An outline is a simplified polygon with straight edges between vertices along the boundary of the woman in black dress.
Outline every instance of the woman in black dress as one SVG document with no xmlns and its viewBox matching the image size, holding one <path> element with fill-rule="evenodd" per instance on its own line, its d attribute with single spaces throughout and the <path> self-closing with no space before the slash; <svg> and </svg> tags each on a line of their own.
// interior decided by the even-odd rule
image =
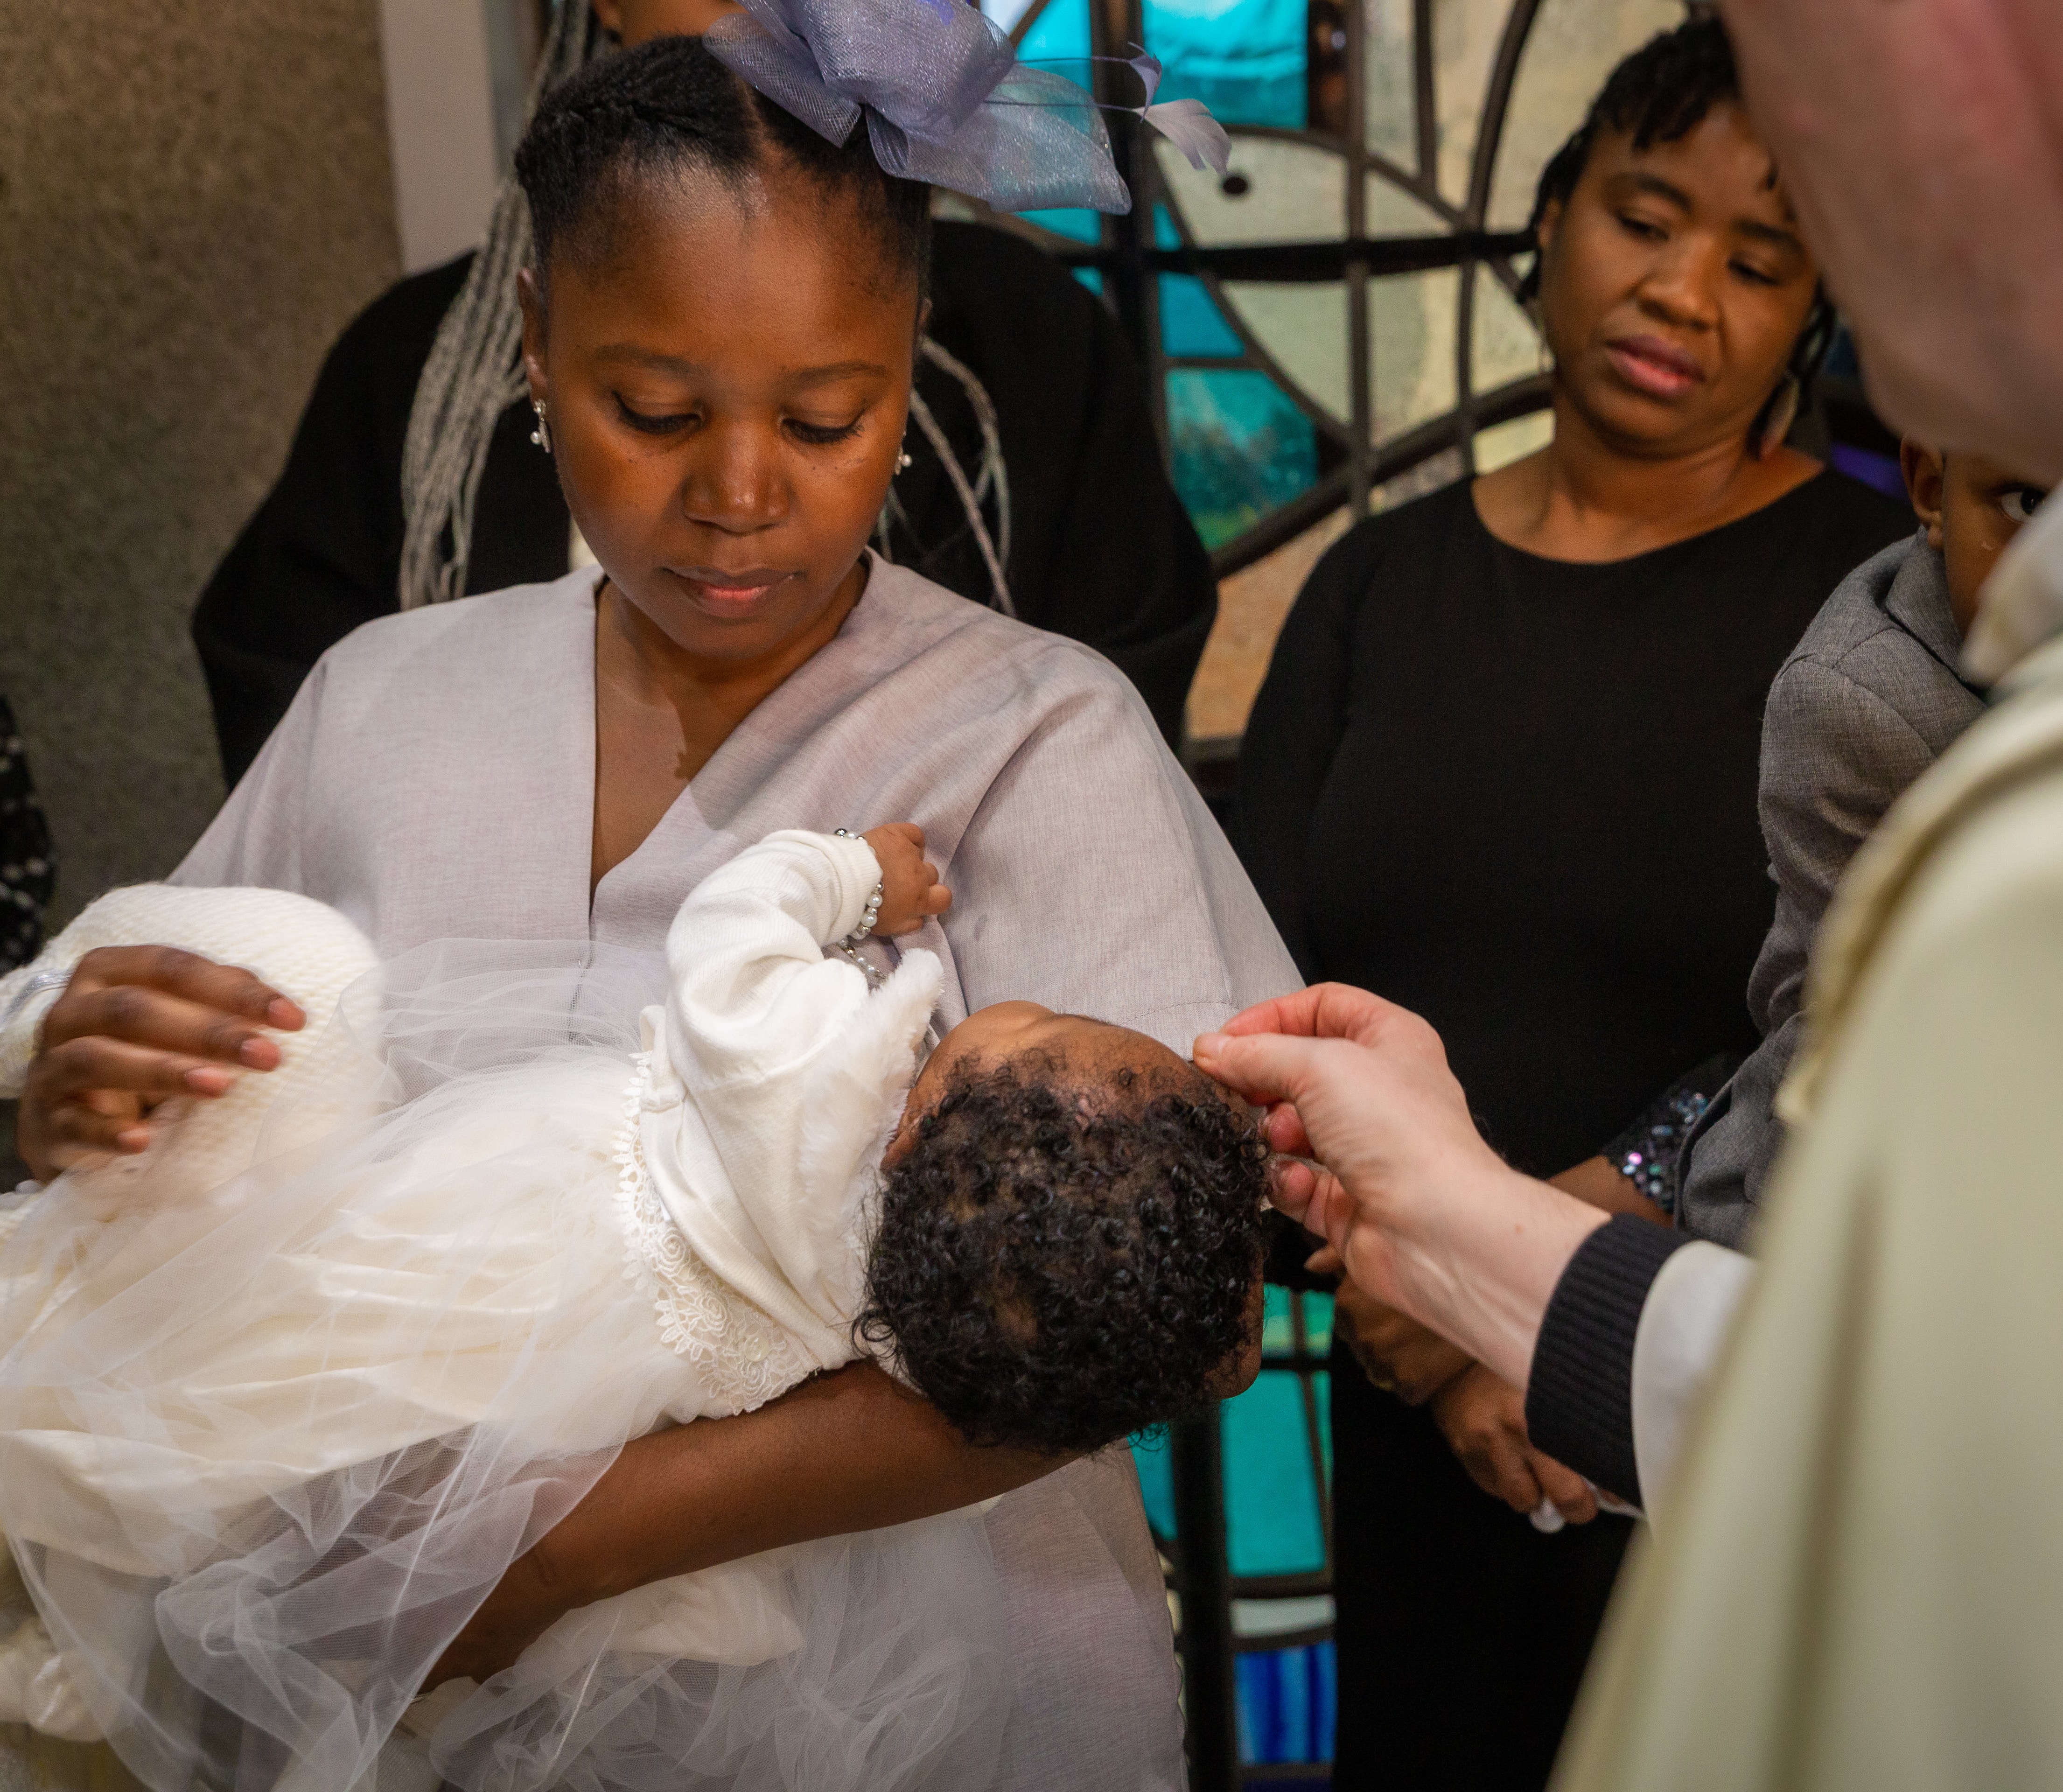
<svg viewBox="0 0 2063 1792">
<path fill-rule="evenodd" d="M 1760 711 L 1775 670 L 1843 574 L 1911 526 L 1903 509 L 1782 444 L 1829 320 L 1774 167 L 1739 106 L 1731 56 L 1719 25 L 1701 21 L 1663 35 L 1623 63 L 1540 184 L 1538 312 L 1555 364 L 1553 445 L 1523 461 L 1361 523 L 1318 566 L 1287 622 L 1245 739 L 1233 832 L 1251 873 L 1305 973 L 1374 989 L 1433 1022 L 1489 1138 L 1516 1166 L 1622 1210 L 1646 1205 L 1599 1151 L 1665 1085 L 1712 1054 L 1755 1044 L 1743 991 L 1773 908 L 1755 803 Z M 1599 1516 L 1582 1480 L 1530 1448 L 1518 1394 L 1397 1315 L 1342 1300 L 1356 1354 L 1337 1356 L 1332 1392 L 1340 1690 L 1337 1786 L 1532 1789 L 1545 1782 L 1628 1535 L 1628 1520 Z M 1551 1535 L 1528 1522 L 1546 1501 L 1575 1522 Z"/>
</svg>

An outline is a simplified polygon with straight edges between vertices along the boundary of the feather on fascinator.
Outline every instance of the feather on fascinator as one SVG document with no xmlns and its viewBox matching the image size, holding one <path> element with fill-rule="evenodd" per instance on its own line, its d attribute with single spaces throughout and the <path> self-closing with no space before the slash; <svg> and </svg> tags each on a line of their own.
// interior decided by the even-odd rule
<svg viewBox="0 0 2063 1792">
<path fill-rule="evenodd" d="M 1079 206 L 1119 214 L 1130 210 L 1130 195 L 1112 161 L 1098 104 L 1083 87 L 1052 70 L 1022 62 L 1002 28 L 963 0 L 742 0 L 746 10 L 716 21 L 703 36 L 709 50 L 733 72 L 829 141 L 842 146 L 864 117 L 875 159 L 887 174 L 965 193 L 1002 211 Z M 1131 110 L 1169 137 L 1195 166 L 1225 168 L 1230 144 L 1221 127 L 1196 100 L 1153 103 L 1161 65 L 1144 54 L 1127 60 L 1144 82 L 1147 103 Z"/>
</svg>

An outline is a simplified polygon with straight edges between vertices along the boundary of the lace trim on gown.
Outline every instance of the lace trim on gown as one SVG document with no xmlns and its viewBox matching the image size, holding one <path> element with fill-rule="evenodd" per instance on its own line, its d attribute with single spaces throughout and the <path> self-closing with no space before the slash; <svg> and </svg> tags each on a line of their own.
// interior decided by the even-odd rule
<svg viewBox="0 0 2063 1792">
<path fill-rule="evenodd" d="M 639 1053 L 623 1101 L 624 1124 L 618 1133 L 614 1158 L 618 1170 L 617 1208 L 626 1243 L 626 1276 L 653 1302 L 662 1343 L 701 1371 L 711 1406 L 735 1412 L 749 1411 L 790 1390 L 807 1377 L 814 1367 L 785 1332 L 758 1307 L 727 1287 L 690 1250 L 653 1190 L 642 1148 L 640 1123 L 643 1101 L 650 1087 L 650 1054 Z"/>
</svg>

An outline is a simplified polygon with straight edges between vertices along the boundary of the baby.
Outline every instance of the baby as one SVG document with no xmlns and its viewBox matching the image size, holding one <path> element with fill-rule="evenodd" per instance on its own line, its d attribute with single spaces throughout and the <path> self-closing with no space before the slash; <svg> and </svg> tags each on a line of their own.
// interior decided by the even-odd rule
<svg viewBox="0 0 2063 1792">
<path fill-rule="evenodd" d="M 43 1619 L 71 1688 L 137 1773 L 162 1784 L 263 1731 L 281 1787 L 355 1783 L 457 1628 L 514 1559 L 585 1492 L 625 1440 L 661 1425 L 744 1411 L 871 1351 L 975 1442 L 1076 1454 L 1192 1410 L 1253 1371 L 1266 1154 L 1246 1116 L 1166 1047 L 1126 1029 L 1013 1001 L 978 1010 L 918 1061 L 944 975 L 935 956 L 911 949 L 883 974 L 859 942 L 910 932 L 951 902 L 909 824 L 854 837 L 784 832 L 743 852 L 687 898 L 668 934 L 666 1000 L 642 1009 L 637 1040 L 583 1020 L 609 980 L 593 948 L 509 948 L 505 970 L 426 989 L 421 955 L 385 967 L 334 911 L 283 892 L 139 888 L 103 898 L 26 973 L 49 981 L 95 944 L 156 942 L 243 960 L 328 1024 L 285 1040 L 282 1068 L 165 1125 L 142 1157 L 66 1174 L 26 1206 L 0 1264 L 0 1513 Z M 742 1758 L 792 1746 L 798 1713 L 852 1785 L 979 1783 L 1008 1701 L 998 1600 L 979 1514 L 961 1513 L 684 1576 L 572 1613 L 485 1689 L 464 1683 L 409 1715 L 428 1765 L 455 1785 L 542 1786 L 577 1753 L 597 1786 L 632 1781 L 656 1754 L 679 1785 L 738 1778 Z"/>
</svg>

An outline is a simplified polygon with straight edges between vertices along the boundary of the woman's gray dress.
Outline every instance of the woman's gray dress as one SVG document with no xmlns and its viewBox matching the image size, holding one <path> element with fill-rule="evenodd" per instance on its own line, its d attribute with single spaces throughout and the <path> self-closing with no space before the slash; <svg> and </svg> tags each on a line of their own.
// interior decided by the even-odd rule
<svg viewBox="0 0 2063 1792">
<path fill-rule="evenodd" d="M 838 635 L 747 717 L 637 851 L 589 893 L 594 774 L 594 570 L 369 623 L 330 650 L 175 880 L 196 885 L 259 884 L 304 892 L 342 909 L 388 955 L 436 938 L 585 940 L 658 953 L 686 892 L 745 845 L 779 828 L 855 828 L 914 819 L 955 897 L 951 915 L 915 936 L 947 966 L 941 1027 L 993 1001 L 1018 997 L 1128 1025 L 1186 1054 L 1195 1034 L 1300 981 L 1256 894 L 1129 684 L 1094 651 L 1007 620 L 877 559 L 866 593 Z M 1014 1642 L 1018 1689 L 999 1787 L 1140 1792 L 1182 1784 L 1180 1728 L 1168 1608 L 1128 1455 L 1116 1450 L 1006 1496 L 989 1519 Z"/>
</svg>

